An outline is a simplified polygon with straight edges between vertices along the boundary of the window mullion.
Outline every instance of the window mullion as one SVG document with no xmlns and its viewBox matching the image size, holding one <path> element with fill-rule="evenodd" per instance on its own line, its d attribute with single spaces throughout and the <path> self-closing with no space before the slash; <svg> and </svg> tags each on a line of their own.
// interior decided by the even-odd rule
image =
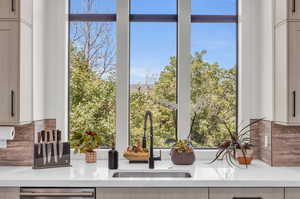
<svg viewBox="0 0 300 199">
<path fill-rule="evenodd" d="M 129 104 L 129 10 L 130 0 L 117 0 L 117 50 L 116 54 L 117 66 L 117 84 L 116 103 L 117 101 L 116 108 L 116 144 L 117 150 L 121 151 L 125 151 L 128 145 L 129 120 L 129 108 L 128 110 Z"/>
<path fill-rule="evenodd" d="M 190 56 L 191 48 L 191 0 L 178 0 L 178 46 L 177 44 L 178 52 L 178 88 L 177 86 L 178 94 L 178 139 L 186 139 L 189 133 L 190 125 L 190 109 L 191 79 L 191 54 Z"/>
</svg>

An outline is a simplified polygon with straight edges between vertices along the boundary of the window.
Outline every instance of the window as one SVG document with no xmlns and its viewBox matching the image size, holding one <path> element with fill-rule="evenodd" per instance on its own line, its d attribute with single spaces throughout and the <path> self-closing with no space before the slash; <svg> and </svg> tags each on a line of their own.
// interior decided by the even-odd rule
<svg viewBox="0 0 300 199">
<path fill-rule="evenodd" d="M 237 114 L 237 51 L 237 0 L 192 0 L 192 14 L 191 37 L 192 68 L 191 75 L 191 123 L 190 136 L 194 147 L 206 148 L 215 147 L 225 140 L 229 138 L 229 130 L 233 132 L 236 130 Z"/>
<path fill-rule="evenodd" d="M 150 0 L 152 1 L 146 0 L 131 0 L 131 4 L 130 2 L 131 8 L 131 14 L 176 14 L 177 12 L 177 4 L 176 0 Z"/>
<path fill-rule="evenodd" d="M 192 0 L 192 14 L 195 15 L 236 15 L 236 10 L 237 0 Z"/>
<path fill-rule="evenodd" d="M 235 132 L 236 117 L 236 44 L 236 23 L 192 23 L 192 40 L 191 45 L 192 55 L 192 70 L 191 91 L 192 121 L 193 125 L 191 137 L 192 138 L 193 146 L 202 147 L 212 147 L 216 146 L 229 137 L 225 125 Z"/>
<path fill-rule="evenodd" d="M 144 132 L 144 115 L 147 110 L 151 110 L 153 114 L 154 126 L 154 146 L 159 147 L 164 147 L 167 139 L 176 137 L 176 123 L 177 119 L 176 114 L 176 109 L 169 108 L 168 103 L 172 104 L 176 104 L 176 73 L 177 69 L 176 56 L 176 23 L 157 23 L 153 22 L 149 23 L 136 22 L 132 22 L 130 30 L 131 35 L 130 66 L 130 143 L 134 144 L 136 139 L 141 138 Z"/>
<path fill-rule="evenodd" d="M 130 124 L 129 128 L 130 136 L 130 144 L 132 145 L 144 135 L 144 116 L 146 111 L 149 110 L 153 113 L 154 143 L 154 147 L 166 147 L 166 140 L 171 139 L 175 139 L 177 135 L 177 112 L 176 107 L 172 107 L 172 105 L 176 106 L 177 100 L 177 63 L 176 59 L 177 49 L 177 22 L 176 18 L 177 8 L 177 4 L 176 0 L 171 0 L 161 1 L 155 0 L 151 1 L 143 0 L 131 0 L 130 45 Z M 146 136 L 150 133 L 146 131 Z"/>
<path fill-rule="evenodd" d="M 114 0 L 70 0 L 70 13 L 75 14 L 92 14 L 96 13 L 103 14 L 116 13 L 116 1 Z"/>
<path fill-rule="evenodd" d="M 70 112 L 69 117 L 71 134 L 78 131 L 93 130 L 102 135 L 102 146 L 111 146 L 112 136 L 116 137 L 118 151 L 125 151 L 128 145 L 134 144 L 136 139 L 141 139 L 144 133 L 144 115 L 146 110 L 152 111 L 154 123 L 155 147 L 161 148 L 170 146 L 164 142 L 170 138 L 186 139 L 190 137 L 195 148 L 209 148 L 214 147 L 228 137 L 228 128 L 234 131 L 236 127 L 237 115 L 237 48 L 237 0 L 95 0 L 70 0 Z"/>
<path fill-rule="evenodd" d="M 109 21 L 105 21 L 105 16 L 103 21 L 83 21 L 78 20 L 70 22 L 70 28 L 69 77 L 69 105 L 70 109 L 69 118 L 70 137 L 76 132 L 94 131 L 98 133 L 101 137 L 103 147 L 111 146 L 112 140 L 115 135 L 116 128 L 115 124 L 116 112 L 116 53 L 115 22 Z M 90 0 L 71 0 L 71 13 L 78 12 L 85 14 L 89 14 L 97 11 L 101 11 L 106 8 L 112 8 L 111 0 L 102 1 Z M 107 4 L 99 4 L 103 2 Z"/>
</svg>

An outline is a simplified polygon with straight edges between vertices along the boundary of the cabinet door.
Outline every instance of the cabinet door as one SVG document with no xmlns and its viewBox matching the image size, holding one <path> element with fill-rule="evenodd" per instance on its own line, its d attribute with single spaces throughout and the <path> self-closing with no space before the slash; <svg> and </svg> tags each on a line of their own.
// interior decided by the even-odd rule
<svg viewBox="0 0 300 199">
<path fill-rule="evenodd" d="M 18 93 L 17 94 L 18 86 L 18 59 L 19 55 L 18 46 L 18 23 L 11 21 L 0 21 L 0 122 L 12 122 L 16 120 L 16 101 Z"/>
<path fill-rule="evenodd" d="M 274 113 L 275 121 L 281 122 L 283 123 L 287 123 L 289 119 L 288 114 L 288 58 L 288 25 L 289 24 L 285 23 L 276 27 L 275 32 L 275 56 L 274 79 L 274 99 L 275 107 Z"/>
<path fill-rule="evenodd" d="M 285 191 L 285 199 L 299 199 L 300 193 L 300 188 L 286 188 Z"/>
<path fill-rule="evenodd" d="M 0 0 L 0 19 L 16 18 L 17 16 L 17 9 L 18 5 L 17 7 L 18 0 Z"/>
<path fill-rule="evenodd" d="M 19 188 L 0 188 L 0 198 L 3 199 L 19 199 L 20 195 L 19 197 Z"/>
<path fill-rule="evenodd" d="M 288 9 L 287 7 L 288 11 L 287 9 L 289 19 L 300 19 L 300 0 L 288 0 Z"/>
<path fill-rule="evenodd" d="M 295 20 L 293 19 L 300 19 L 300 0 L 275 0 L 275 20 L 276 24 L 289 19 Z"/>
<path fill-rule="evenodd" d="M 300 58 L 299 54 L 300 50 L 300 22 L 289 22 L 289 39 L 288 37 L 289 43 L 288 53 L 289 59 L 289 69 L 288 67 L 289 73 L 289 91 L 289 95 L 288 93 L 289 99 L 289 122 L 292 124 L 300 124 Z"/>
<path fill-rule="evenodd" d="M 99 199 L 184 199 L 208 199 L 208 189 L 206 188 L 97 188 L 96 198 Z"/>
<path fill-rule="evenodd" d="M 210 199 L 284 199 L 284 189 L 282 188 L 211 188 L 210 191 Z"/>
</svg>

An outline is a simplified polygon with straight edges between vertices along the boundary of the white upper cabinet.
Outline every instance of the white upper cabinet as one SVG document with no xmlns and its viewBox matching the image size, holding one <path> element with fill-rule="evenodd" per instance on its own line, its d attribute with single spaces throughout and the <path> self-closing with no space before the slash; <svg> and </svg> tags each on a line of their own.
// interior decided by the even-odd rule
<svg viewBox="0 0 300 199">
<path fill-rule="evenodd" d="M 32 0 L 22 0 L 21 5 L 19 0 L 10 1 L 6 0 L 0 0 L 0 125 L 11 125 L 15 124 L 28 123 L 32 121 L 32 86 L 32 70 L 33 66 L 32 57 Z M 13 5 L 13 11 L 20 14 L 22 13 L 21 17 L 13 18 L 11 14 L 11 9 Z"/>
<path fill-rule="evenodd" d="M 275 20 L 276 24 L 277 24 L 284 21 L 291 20 L 299 20 L 300 18 L 300 0 L 275 0 L 275 12 L 276 12 L 275 16 Z"/>
<path fill-rule="evenodd" d="M 288 108 L 289 122 L 293 124 L 297 124 L 300 125 L 300 53 L 300 22 L 291 22 L 288 26 L 288 58 L 289 82 L 288 80 L 289 88 L 288 92 L 289 98 L 289 106 Z"/>
<path fill-rule="evenodd" d="M 18 23 L 10 21 L 0 21 L 0 121 L 5 122 L 12 121 L 16 121 L 17 116 L 16 115 L 16 97 L 18 97 L 16 92 L 18 89 L 17 83 L 18 81 L 18 55 L 19 55 L 18 51 L 19 47 L 18 42 Z"/>
<path fill-rule="evenodd" d="M 275 28 L 275 74 L 274 78 L 275 82 L 275 121 L 281 123 L 285 125 L 300 125 L 300 54 L 299 56 L 300 48 L 300 22 L 289 22 L 287 23 L 283 23 L 279 25 Z"/>
<path fill-rule="evenodd" d="M 0 0 L 0 19 L 13 19 L 18 17 L 18 13 L 19 9 L 18 9 L 19 7 L 18 0 Z"/>
</svg>

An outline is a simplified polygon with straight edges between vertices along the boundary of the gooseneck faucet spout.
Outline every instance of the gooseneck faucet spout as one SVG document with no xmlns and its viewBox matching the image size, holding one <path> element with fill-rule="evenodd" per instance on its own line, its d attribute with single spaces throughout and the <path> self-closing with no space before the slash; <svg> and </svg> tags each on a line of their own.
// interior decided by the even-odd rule
<svg viewBox="0 0 300 199">
<path fill-rule="evenodd" d="M 153 131 L 153 124 L 152 113 L 150 111 L 146 111 L 144 121 L 144 135 L 146 135 L 147 127 L 147 122 L 149 118 L 150 122 L 150 150 L 149 163 L 149 167 L 150 169 L 154 169 L 154 160 L 153 143 L 153 136 L 154 138 Z"/>
</svg>

